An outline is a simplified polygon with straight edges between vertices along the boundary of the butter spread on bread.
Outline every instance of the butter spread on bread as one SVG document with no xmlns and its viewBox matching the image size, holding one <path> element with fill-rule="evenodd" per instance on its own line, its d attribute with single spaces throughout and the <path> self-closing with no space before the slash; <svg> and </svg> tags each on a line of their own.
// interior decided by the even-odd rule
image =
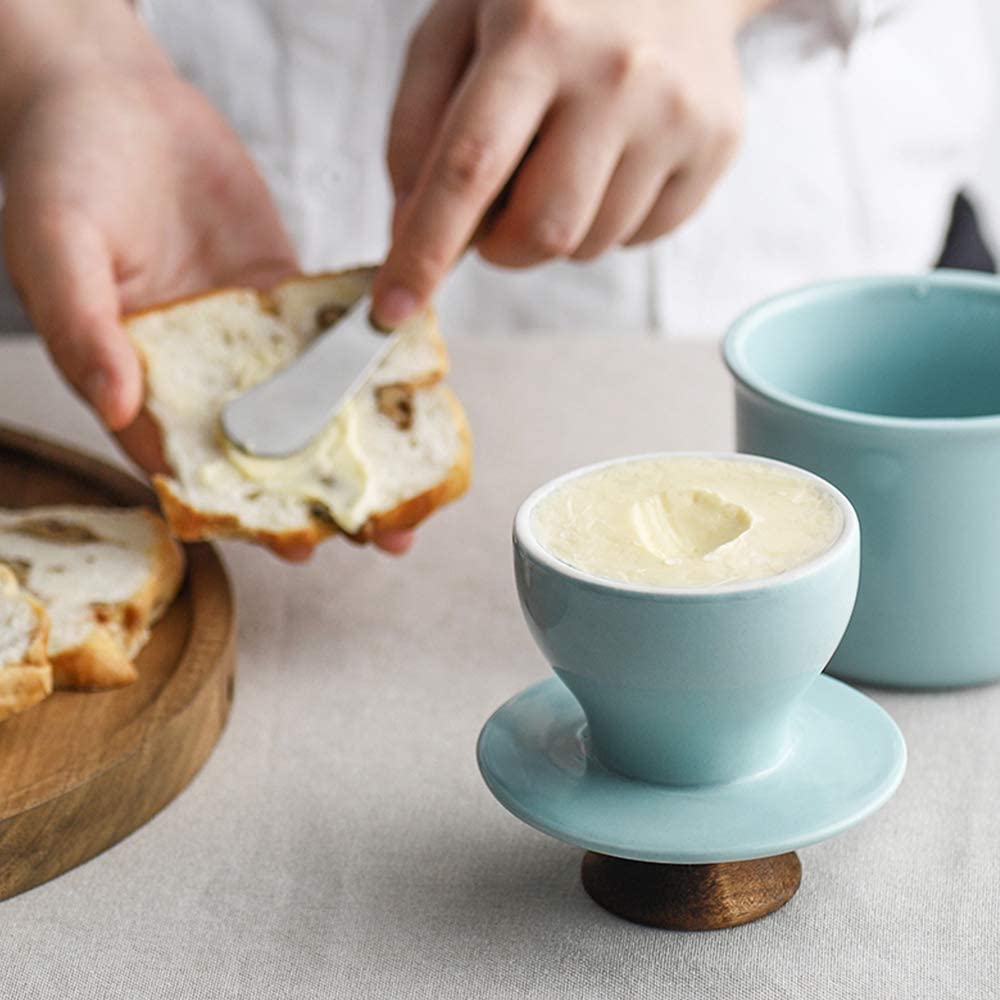
<svg viewBox="0 0 1000 1000">
<path fill-rule="evenodd" d="M 365 541 L 380 531 L 413 527 L 435 509 L 462 494 L 468 485 L 470 461 L 469 433 L 462 408 L 442 381 L 447 369 L 447 355 L 432 312 L 428 309 L 401 326 L 396 344 L 361 389 L 306 449 L 285 459 L 261 459 L 242 454 L 226 440 L 218 421 L 225 402 L 287 364 L 365 292 L 371 280 L 371 270 L 360 270 L 293 278 L 266 293 L 244 288 L 217 291 L 139 313 L 125 321 L 145 368 L 146 408 L 157 427 L 170 474 L 155 476 L 153 482 L 174 535 L 189 540 L 230 535 L 267 543 L 312 543 L 337 532 Z"/>
</svg>

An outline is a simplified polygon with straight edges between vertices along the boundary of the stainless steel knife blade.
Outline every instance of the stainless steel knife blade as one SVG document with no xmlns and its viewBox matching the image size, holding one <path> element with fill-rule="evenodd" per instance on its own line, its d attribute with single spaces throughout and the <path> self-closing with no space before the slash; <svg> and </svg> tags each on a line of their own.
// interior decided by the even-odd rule
<svg viewBox="0 0 1000 1000">
<path fill-rule="evenodd" d="M 371 299 L 367 293 L 333 325 L 317 337 L 290 365 L 246 391 L 226 404 L 220 415 L 223 432 L 233 444 L 248 454 L 272 458 L 286 457 L 302 450 L 327 426 L 337 412 L 353 395 L 395 343 L 396 335 L 378 330 L 370 323 Z"/>
</svg>

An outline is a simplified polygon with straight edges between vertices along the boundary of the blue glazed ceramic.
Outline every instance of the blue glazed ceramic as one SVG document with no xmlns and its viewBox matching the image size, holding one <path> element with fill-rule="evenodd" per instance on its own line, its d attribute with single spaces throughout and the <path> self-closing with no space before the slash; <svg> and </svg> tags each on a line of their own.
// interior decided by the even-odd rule
<svg viewBox="0 0 1000 1000">
<path fill-rule="evenodd" d="M 831 658 L 850 617 L 858 585 L 859 531 L 853 508 L 838 491 L 808 473 L 782 465 L 783 471 L 812 479 L 832 496 L 843 513 L 843 531 L 833 545 L 810 562 L 773 577 L 709 588 L 672 589 L 637 586 L 604 580 L 573 568 L 543 548 L 531 531 L 534 505 L 571 478 L 614 463 L 605 463 L 558 478 L 531 495 L 517 511 L 514 529 L 515 574 L 522 607 L 532 633 L 556 673 L 577 699 L 588 721 L 591 752 L 607 769 L 643 782 L 700 786 L 754 776 L 779 765 L 790 749 L 791 719 L 798 703 Z M 746 456 L 720 455 L 711 457 L 747 462 Z"/>
<path fill-rule="evenodd" d="M 545 833 L 583 848 L 618 857 L 661 863 L 728 862 L 775 855 L 827 839 L 866 818 L 890 797 L 904 774 L 906 756 L 904 740 L 892 720 L 875 702 L 837 680 L 822 676 L 809 686 L 792 714 L 789 751 L 779 766 L 751 779 L 697 787 L 639 783 L 607 769 L 593 755 L 581 706 L 555 677 L 528 688 L 501 707 L 485 725 L 478 743 L 478 761 L 485 781 L 498 800 L 517 817 Z"/>
<path fill-rule="evenodd" d="M 725 338 L 724 357 L 736 381 L 738 450 L 780 459 L 815 472 L 844 491 L 856 509 L 862 526 L 862 571 L 858 602 L 850 627 L 829 669 L 842 678 L 893 686 L 939 687 L 976 684 L 1000 677 L 1000 281 L 957 271 L 922 276 L 869 278 L 816 285 L 765 302 L 738 319 Z"/>
</svg>

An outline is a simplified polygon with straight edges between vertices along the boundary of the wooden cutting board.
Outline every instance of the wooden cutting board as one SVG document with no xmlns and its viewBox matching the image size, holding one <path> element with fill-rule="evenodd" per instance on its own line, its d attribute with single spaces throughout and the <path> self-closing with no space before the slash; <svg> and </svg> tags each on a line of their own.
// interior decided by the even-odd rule
<svg viewBox="0 0 1000 1000">
<path fill-rule="evenodd" d="M 220 560 L 210 545 L 186 546 L 187 576 L 181 591 L 138 658 L 139 679 L 128 687 L 106 692 L 59 692 L 22 714 L 0 723 L 0 900 L 22 892 L 84 862 L 128 835 L 170 802 L 198 772 L 222 733 L 232 700 L 234 681 L 234 609 L 230 587 Z M 32 436 L 0 426 L 0 507 L 72 502 L 113 505 L 155 505 L 155 497 L 145 485 L 104 462 Z"/>
</svg>

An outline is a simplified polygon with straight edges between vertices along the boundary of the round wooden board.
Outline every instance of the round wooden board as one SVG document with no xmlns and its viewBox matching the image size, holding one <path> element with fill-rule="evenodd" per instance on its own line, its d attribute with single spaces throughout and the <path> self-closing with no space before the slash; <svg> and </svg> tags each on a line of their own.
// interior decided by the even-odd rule
<svg viewBox="0 0 1000 1000">
<path fill-rule="evenodd" d="M 197 773 L 218 740 L 228 715 L 234 684 L 234 609 L 230 587 L 220 560 L 210 545 L 186 546 L 187 572 L 183 587 L 138 658 L 139 679 L 128 687 L 106 692 L 58 692 L 28 711 L 0 723 L 0 900 L 20 893 L 84 862 L 127 836 L 171 801 Z M 115 506 L 156 505 L 153 493 L 132 477 L 100 461 L 21 432 L 0 427 L 0 506 L 19 507 L 52 503 L 83 503 Z"/>
</svg>

